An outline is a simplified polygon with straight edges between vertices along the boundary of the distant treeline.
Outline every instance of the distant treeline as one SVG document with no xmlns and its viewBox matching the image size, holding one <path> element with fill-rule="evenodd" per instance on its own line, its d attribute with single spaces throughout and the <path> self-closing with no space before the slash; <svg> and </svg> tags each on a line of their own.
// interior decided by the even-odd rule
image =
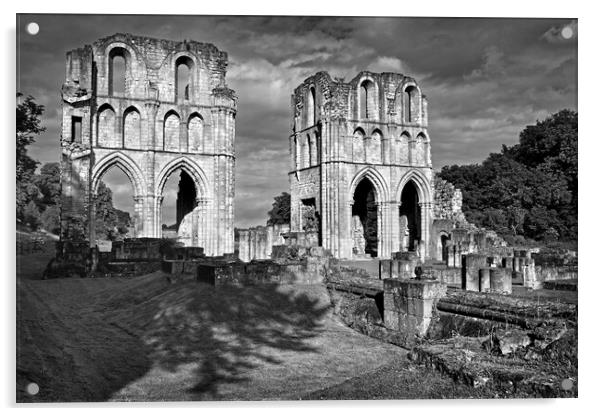
<svg viewBox="0 0 602 416">
<path fill-rule="evenodd" d="M 463 208 L 468 220 L 476 225 L 489 228 L 509 238 L 521 237 L 541 241 L 576 241 L 578 233 L 577 215 L 578 179 L 577 173 L 578 159 L 578 114 L 574 111 L 565 109 L 537 123 L 526 127 L 520 134 L 519 143 L 511 147 L 503 145 L 500 153 L 492 153 L 481 164 L 444 166 L 438 175 L 463 191 Z"/>
</svg>

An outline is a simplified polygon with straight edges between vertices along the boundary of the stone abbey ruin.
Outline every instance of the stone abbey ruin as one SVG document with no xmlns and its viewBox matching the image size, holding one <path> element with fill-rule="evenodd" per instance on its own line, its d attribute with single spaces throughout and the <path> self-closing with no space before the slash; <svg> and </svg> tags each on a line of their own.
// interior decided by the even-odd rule
<svg viewBox="0 0 602 416">
<path fill-rule="evenodd" d="M 63 114 L 61 146 L 62 150 L 62 236 L 69 238 L 75 219 L 85 211 L 86 239 L 94 243 L 94 201 L 100 180 L 108 169 L 117 165 L 133 184 L 135 206 L 134 223 L 136 238 L 162 238 L 161 211 L 165 183 L 172 173 L 181 170 L 180 188 L 178 193 L 177 222 L 181 238 L 187 246 L 202 247 L 209 256 L 233 252 L 234 136 L 236 97 L 226 84 L 227 54 L 210 44 L 195 42 L 177 42 L 117 34 L 67 53 L 66 80 L 62 88 Z M 125 66 L 123 75 L 119 78 L 116 69 L 118 59 Z"/>
<path fill-rule="evenodd" d="M 539 262 L 536 250 L 510 246 L 494 232 L 471 225 L 462 214 L 462 191 L 435 176 L 432 168 L 427 99 L 416 80 L 404 74 L 361 72 L 349 82 L 320 71 L 303 81 L 292 93 L 292 130 L 289 137 L 291 214 L 290 223 L 239 230 L 235 239 L 233 202 L 234 192 L 236 94 L 226 85 L 227 54 L 210 44 L 191 41 L 174 42 L 118 33 L 67 53 L 66 80 L 62 90 L 63 107 L 61 179 L 62 189 L 61 236 L 56 257 L 46 271 L 47 277 L 71 275 L 90 276 L 130 276 L 161 270 L 174 278 L 189 277 L 215 286 L 295 283 L 327 285 L 336 312 L 346 324 L 365 334 L 412 350 L 412 357 L 473 385 L 512 381 L 514 387 L 536 395 L 560 395 L 558 388 L 541 380 L 570 377 L 545 360 L 562 349 L 576 347 L 576 306 L 520 297 L 533 289 L 554 288 L 562 279 L 576 279 L 576 269 Z M 99 182 L 112 166 L 121 169 L 133 184 L 135 207 L 135 238 L 105 244 L 96 239 L 94 203 Z M 160 221 L 165 181 L 175 172 L 181 172 L 177 200 L 177 241 L 168 243 L 163 237 Z M 470 351 L 474 358 L 471 365 L 457 368 L 451 351 Z M 119 60 L 125 65 L 124 78 L 117 77 L 114 67 Z M 530 378 L 523 373 L 525 366 L 538 375 Z M 483 375 L 483 362 L 496 370 Z M 509 353 L 524 360 L 521 364 L 507 358 Z"/>
</svg>

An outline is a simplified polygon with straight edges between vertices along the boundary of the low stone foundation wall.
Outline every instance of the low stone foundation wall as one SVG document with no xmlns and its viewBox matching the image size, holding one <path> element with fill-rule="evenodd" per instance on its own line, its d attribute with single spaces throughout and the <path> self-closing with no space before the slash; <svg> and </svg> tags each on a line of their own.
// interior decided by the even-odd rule
<svg viewBox="0 0 602 416">
<path fill-rule="evenodd" d="M 196 273 L 198 280 L 215 286 L 226 285 L 248 285 L 272 283 L 281 284 L 287 283 L 314 284 L 322 283 L 329 274 L 338 273 L 341 267 L 338 261 L 334 259 L 329 251 L 321 247 L 310 247 L 290 245 L 273 246 L 272 260 L 254 260 L 250 262 L 232 261 L 225 259 L 208 258 L 204 261 L 199 262 Z"/>
<path fill-rule="evenodd" d="M 130 277 L 139 276 L 155 272 L 161 269 L 161 261 L 125 261 L 121 262 L 112 262 L 100 265 L 94 273 L 94 277 Z"/>
<path fill-rule="evenodd" d="M 292 283 L 305 284 L 314 284 L 321 283 L 324 276 L 310 271 L 303 262 L 296 263 L 280 264 L 270 260 L 259 260 L 248 263 L 235 262 L 231 263 L 224 262 L 202 263 L 197 266 L 197 280 L 214 286 L 231 285 L 241 286 L 263 284 L 288 284 Z"/>
</svg>

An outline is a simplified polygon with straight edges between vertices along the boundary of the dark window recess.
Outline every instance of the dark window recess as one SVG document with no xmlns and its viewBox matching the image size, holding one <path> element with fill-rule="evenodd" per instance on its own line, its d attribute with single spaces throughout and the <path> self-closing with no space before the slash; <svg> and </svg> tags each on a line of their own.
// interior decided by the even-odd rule
<svg viewBox="0 0 602 416">
<path fill-rule="evenodd" d="M 82 141 L 82 117 L 72 116 L 72 125 L 71 134 L 72 142 L 81 143 Z"/>
</svg>

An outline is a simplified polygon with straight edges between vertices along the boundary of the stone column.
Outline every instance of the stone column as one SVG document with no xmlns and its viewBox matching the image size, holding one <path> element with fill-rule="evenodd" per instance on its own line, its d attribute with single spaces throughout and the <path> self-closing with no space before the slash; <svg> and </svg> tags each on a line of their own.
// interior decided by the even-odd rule
<svg viewBox="0 0 602 416">
<path fill-rule="evenodd" d="M 385 257 L 385 246 L 384 241 L 386 241 L 385 232 L 386 227 L 384 223 L 385 219 L 383 213 L 384 209 L 383 208 L 383 202 L 376 202 L 377 212 L 377 257 Z"/>
<path fill-rule="evenodd" d="M 209 199 L 205 197 L 201 196 L 197 196 L 196 203 L 197 205 L 195 209 L 198 217 L 196 234 L 197 232 L 197 240 L 196 245 L 203 248 L 206 255 L 212 255 L 212 249 L 209 244 L 210 238 L 210 231 L 208 228 L 208 224 L 209 208 Z"/>
<path fill-rule="evenodd" d="M 345 251 L 341 253 L 341 258 L 353 258 L 354 237 L 353 234 L 353 217 L 352 219 L 353 206 L 355 202 L 353 198 L 347 202 L 346 209 L 347 225 L 345 230 L 343 230 L 343 235 L 347 237 L 346 240 L 347 240 L 346 244 Z"/>
<path fill-rule="evenodd" d="M 134 233 L 136 238 L 145 236 L 144 229 L 145 231 L 145 226 L 144 222 L 146 218 L 144 210 L 144 198 L 141 194 L 133 196 L 134 204 L 134 219 L 133 217 L 134 225 Z"/>
<path fill-rule="evenodd" d="M 401 252 L 401 235 L 399 210 L 401 205 L 398 201 L 390 201 L 389 204 L 390 235 L 390 251 L 391 255 L 396 252 Z"/>
<path fill-rule="evenodd" d="M 421 238 L 420 245 L 421 245 L 420 258 L 424 263 L 425 259 L 430 257 L 430 229 L 432 222 L 432 214 L 433 206 L 432 202 L 419 202 L 419 206 L 421 211 Z"/>
<path fill-rule="evenodd" d="M 162 208 L 162 204 L 164 197 L 161 195 L 155 195 L 154 214 L 154 230 L 156 238 L 163 238 L 162 230 L 161 213 Z"/>
</svg>

